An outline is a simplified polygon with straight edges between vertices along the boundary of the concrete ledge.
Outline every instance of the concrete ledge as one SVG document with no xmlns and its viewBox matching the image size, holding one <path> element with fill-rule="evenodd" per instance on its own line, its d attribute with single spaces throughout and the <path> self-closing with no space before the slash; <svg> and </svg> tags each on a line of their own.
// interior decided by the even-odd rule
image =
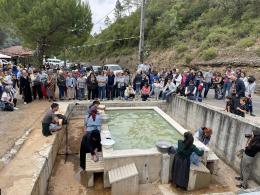
<svg viewBox="0 0 260 195">
<path fill-rule="evenodd" d="M 3 194 L 7 195 L 11 195 L 15 194 L 24 195 L 32 194 L 38 195 L 42 195 L 46 194 L 48 180 L 50 176 L 61 141 L 63 137 L 64 132 L 63 130 L 49 137 L 43 137 L 41 130 L 41 120 L 33 126 L 33 129 L 30 135 L 12 161 L 1 171 L 0 176 L 0 185 Z M 68 106 L 68 104 L 60 105 L 60 113 L 65 114 Z"/>
<path fill-rule="evenodd" d="M 235 169 L 239 171 L 240 165 L 240 159 L 236 156 L 236 152 L 245 147 L 246 141 L 245 134 L 250 133 L 254 130 L 260 131 L 260 129 L 258 125 L 250 121 L 239 116 L 234 115 L 229 113 L 212 108 L 203 103 L 200 103 L 188 100 L 184 97 L 176 96 L 172 96 L 169 104 L 167 107 L 166 113 L 179 123 L 185 128 L 193 131 L 200 127 L 205 126 L 209 127 L 213 129 L 213 134 L 210 142 L 210 146 L 218 156 Z M 253 177 L 260 183 L 260 154 L 258 154 L 255 161 L 253 170 Z"/>
</svg>

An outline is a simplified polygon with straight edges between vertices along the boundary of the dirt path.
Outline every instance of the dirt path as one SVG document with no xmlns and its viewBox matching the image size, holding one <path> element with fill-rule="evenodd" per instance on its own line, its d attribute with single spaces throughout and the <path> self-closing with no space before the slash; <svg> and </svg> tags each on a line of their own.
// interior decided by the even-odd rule
<svg viewBox="0 0 260 195">
<path fill-rule="evenodd" d="M 19 109 L 13 112 L 0 112 L 0 158 L 9 151 L 13 147 L 15 143 L 19 138 L 23 136 L 24 133 L 34 125 L 34 123 L 40 120 L 41 121 L 44 114 L 47 110 L 50 105 L 50 103 L 46 101 L 35 101 L 30 104 L 26 105 L 20 104 L 18 105 Z"/>
</svg>

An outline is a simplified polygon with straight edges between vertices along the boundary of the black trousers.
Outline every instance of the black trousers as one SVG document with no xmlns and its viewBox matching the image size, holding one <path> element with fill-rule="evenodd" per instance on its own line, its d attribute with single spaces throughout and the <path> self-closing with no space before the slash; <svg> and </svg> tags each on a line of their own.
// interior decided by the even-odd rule
<svg viewBox="0 0 260 195">
<path fill-rule="evenodd" d="M 42 85 L 36 85 L 32 87 L 33 91 L 33 95 L 34 99 L 35 100 L 38 94 L 39 99 L 42 99 L 43 97 L 41 86 Z"/>
</svg>

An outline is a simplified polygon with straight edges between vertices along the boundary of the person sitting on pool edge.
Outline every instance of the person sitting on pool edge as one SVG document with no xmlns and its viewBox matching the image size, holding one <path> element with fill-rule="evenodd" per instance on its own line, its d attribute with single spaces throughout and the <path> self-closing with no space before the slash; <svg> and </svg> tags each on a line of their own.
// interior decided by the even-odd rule
<svg viewBox="0 0 260 195">
<path fill-rule="evenodd" d="M 94 101 L 93 102 L 89 107 L 87 113 L 87 115 L 91 114 L 92 110 L 97 110 L 99 105 L 100 105 L 100 101 L 96 100 Z"/>
<path fill-rule="evenodd" d="M 93 109 L 90 114 L 85 116 L 85 130 L 86 132 L 90 132 L 94 130 L 98 130 L 101 131 L 102 118 L 100 114 L 97 113 L 97 110 Z"/>
<path fill-rule="evenodd" d="M 42 121 L 42 133 L 44 136 L 48 136 L 52 135 L 52 132 L 55 132 L 61 130 L 62 126 L 59 125 L 59 119 L 55 113 L 56 112 L 58 111 L 59 107 L 60 106 L 56 103 L 52 103 L 51 107 L 45 115 Z"/>
<path fill-rule="evenodd" d="M 195 137 L 201 142 L 205 145 L 209 145 L 208 144 L 211 138 L 212 133 L 212 129 L 210 129 L 212 128 L 202 127 L 198 129 L 197 130 L 194 135 L 194 137 Z"/>
<path fill-rule="evenodd" d="M 96 162 L 99 160 L 98 157 L 98 152 L 100 152 L 102 147 L 101 146 L 101 139 L 99 130 L 95 130 L 83 136 L 81 143 L 80 150 L 80 166 L 84 171 L 86 167 L 86 155 L 87 153 L 91 153 L 92 159 L 95 163 Z"/>
</svg>

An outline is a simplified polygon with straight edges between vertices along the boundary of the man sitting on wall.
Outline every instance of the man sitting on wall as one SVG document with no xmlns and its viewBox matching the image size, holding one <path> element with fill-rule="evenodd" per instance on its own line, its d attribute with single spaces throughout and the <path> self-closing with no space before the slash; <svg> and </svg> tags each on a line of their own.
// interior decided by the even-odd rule
<svg viewBox="0 0 260 195">
<path fill-rule="evenodd" d="M 55 132 L 61 130 L 62 126 L 59 123 L 59 119 L 55 112 L 57 112 L 59 108 L 59 105 L 57 103 L 53 103 L 51 106 L 51 109 L 47 112 L 42 121 L 42 132 L 44 136 L 48 136 L 52 135 L 52 132 Z"/>
</svg>

